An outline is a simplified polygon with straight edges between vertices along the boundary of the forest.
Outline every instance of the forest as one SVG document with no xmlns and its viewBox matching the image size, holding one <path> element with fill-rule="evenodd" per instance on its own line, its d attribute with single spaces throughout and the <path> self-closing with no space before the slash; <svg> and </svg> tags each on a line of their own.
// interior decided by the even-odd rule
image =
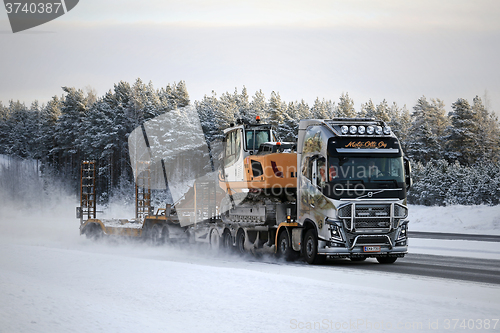
<svg viewBox="0 0 500 333">
<path fill-rule="evenodd" d="M 78 192 L 80 160 L 96 160 L 98 164 L 100 203 L 108 202 L 112 193 L 132 193 L 133 179 L 127 144 L 128 135 L 144 122 L 164 113 L 192 104 L 196 108 L 208 143 L 221 139 L 222 131 L 237 119 L 252 120 L 257 116 L 276 127 L 279 137 L 284 141 L 296 141 L 298 121 L 302 119 L 328 119 L 338 117 L 372 117 L 385 121 L 400 139 L 403 149 L 412 162 L 414 184 L 409 193 L 408 203 L 426 205 L 500 205 L 500 124 L 493 111 L 487 109 L 481 98 L 477 96 L 471 101 L 460 97 L 452 104 L 450 113 L 445 110 L 445 105 L 441 99 L 420 97 L 411 109 L 384 100 L 376 105 L 371 99 L 356 108 L 348 93 L 342 93 L 337 102 L 317 98 L 311 106 L 303 100 L 290 102 L 283 101 L 278 93 L 273 91 L 268 98 L 260 89 L 250 97 L 246 88 L 220 94 L 213 91 L 201 100 L 191 102 L 185 82 L 181 81 L 158 89 L 150 82 L 146 84 L 139 78 L 133 84 L 121 81 L 101 97 L 91 89 L 63 88 L 62 96 L 53 96 L 45 105 L 35 101 L 27 106 L 24 102 L 10 100 L 7 104 L 0 103 L 0 154 L 8 157 L 10 161 L 27 160 L 36 161 L 38 170 L 47 184 L 40 186 L 49 192 L 49 183 L 57 180 L 74 193 Z M 13 162 L 0 165 L 4 175 L 12 174 Z M 15 188 L 15 180 L 0 179 L 0 186 Z"/>
</svg>

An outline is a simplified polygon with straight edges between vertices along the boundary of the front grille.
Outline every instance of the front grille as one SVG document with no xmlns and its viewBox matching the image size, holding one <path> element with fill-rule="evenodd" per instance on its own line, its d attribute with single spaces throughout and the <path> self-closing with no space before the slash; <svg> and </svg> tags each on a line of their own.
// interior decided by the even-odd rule
<svg viewBox="0 0 500 333">
<path fill-rule="evenodd" d="M 358 237 L 357 245 L 390 245 L 390 242 L 388 238 L 386 237 L 360 237 L 359 239 Z"/>
<path fill-rule="evenodd" d="M 389 228 L 390 226 L 390 218 L 370 218 L 372 219 L 364 218 L 356 218 L 355 221 L 355 227 L 356 229 L 363 228 Z"/>
<path fill-rule="evenodd" d="M 352 215 L 352 211 L 351 204 L 349 204 L 339 208 L 338 211 L 338 216 L 341 218 L 350 218 Z"/>
<path fill-rule="evenodd" d="M 405 208 L 396 204 L 393 210 L 390 204 L 347 204 L 338 209 L 338 217 L 344 221 L 345 227 L 349 230 L 383 229 L 391 230 L 391 221 L 394 221 L 394 227 L 397 227 L 399 220 L 391 218 L 391 212 L 397 210 L 396 218 L 399 215 L 405 215 Z M 354 212 L 354 217 L 352 216 Z"/>
<path fill-rule="evenodd" d="M 391 211 L 390 209 L 390 205 L 356 205 L 355 210 L 356 217 L 364 218 L 369 217 L 371 218 L 390 217 Z"/>
</svg>

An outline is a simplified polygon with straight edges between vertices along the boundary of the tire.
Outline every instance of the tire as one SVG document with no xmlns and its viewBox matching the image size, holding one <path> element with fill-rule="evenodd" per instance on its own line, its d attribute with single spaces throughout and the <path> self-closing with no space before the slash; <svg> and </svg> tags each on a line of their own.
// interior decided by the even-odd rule
<svg viewBox="0 0 500 333">
<path fill-rule="evenodd" d="M 156 224 L 151 228 L 150 235 L 150 239 L 153 245 L 161 245 L 163 242 L 164 241 L 162 237 L 162 229 L 160 225 Z"/>
<path fill-rule="evenodd" d="M 213 228 L 210 232 L 210 249 L 214 252 L 218 253 L 221 247 L 222 247 L 222 243 L 223 243 L 220 236 L 219 235 L 219 231 L 218 233 L 217 229 Z"/>
<path fill-rule="evenodd" d="M 102 229 L 99 225 L 95 223 L 90 223 L 92 224 L 87 225 L 84 230 L 84 233 L 87 239 L 96 240 L 101 239 L 103 235 L 103 233 Z"/>
<path fill-rule="evenodd" d="M 287 230 L 283 230 L 279 235 L 278 240 L 277 247 L 277 253 L 278 257 L 282 257 L 283 258 L 287 261 L 292 261 L 296 259 L 297 255 L 296 250 L 295 252 L 291 246 L 291 243 L 288 231 Z"/>
<path fill-rule="evenodd" d="M 223 248 L 227 250 L 231 250 L 233 247 L 232 241 L 231 238 L 231 234 L 227 230 L 223 233 L 222 240 L 222 244 Z"/>
<path fill-rule="evenodd" d="M 245 246 L 244 248 L 245 240 L 245 232 L 242 230 L 240 230 L 237 235 L 236 242 L 236 249 L 238 254 L 243 255 L 246 253 Z"/>
<path fill-rule="evenodd" d="M 169 232 L 167 224 L 166 226 L 165 224 L 161 230 L 161 234 L 162 242 L 167 244 L 171 243 L 169 236 Z"/>
<path fill-rule="evenodd" d="M 366 260 L 368 258 L 364 257 L 352 257 L 349 259 L 353 262 L 361 262 Z"/>
<path fill-rule="evenodd" d="M 381 264 L 392 264 L 397 261 L 397 257 L 376 257 L 377 261 Z"/>
<path fill-rule="evenodd" d="M 307 263 L 317 265 L 322 264 L 326 261 L 326 256 L 318 254 L 318 240 L 314 229 L 309 229 L 306 233 L 304 238 L 303 245 L 303 251 L 304 257 Z"/>
</svg>

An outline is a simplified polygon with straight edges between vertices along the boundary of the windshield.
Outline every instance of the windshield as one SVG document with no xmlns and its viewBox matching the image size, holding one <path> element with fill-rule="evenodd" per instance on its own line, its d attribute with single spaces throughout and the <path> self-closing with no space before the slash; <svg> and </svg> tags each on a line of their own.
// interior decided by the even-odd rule
<svg viewBox="0 0 500 333">
<path fill-rule="evenodd" d="M 389 154 L 370 156 L 354 156 L 352 154 L 348 156 L 340 155 L 328 157 L 328 161 L 323 179 L 323 192 L 328 196 L 335 199 L 367 197 L 380 198 L 396 197 L 403 199 L 406 194 L 404 178 L 403 157 L 394 157 Z"/>
<path fill-rule="evenodd" d="M 259 146 L 263 143 L 272 141 L 270 135 L 270 130 L 247 130 L 246 133 L 246 146 L 247 150 L 255 150 L 259 149 Z"/>
</svg>

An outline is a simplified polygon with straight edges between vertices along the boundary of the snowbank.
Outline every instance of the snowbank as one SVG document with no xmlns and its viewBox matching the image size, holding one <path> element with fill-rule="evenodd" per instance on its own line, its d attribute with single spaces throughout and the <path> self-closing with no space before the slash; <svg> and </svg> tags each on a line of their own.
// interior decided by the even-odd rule
<svg viewBox="0 0 500 333">
<path fill-rule="evenodd" d="M 432 207 L 409 205 L 409 216 L 410 222 L 409 227 L 411 231 L 427 231 L 438 232 L 461 233 L 477 234 L 500 235 L 500 206 L 487 206 L 483 205 L 477 206 L 462 206 Z"/>
</svg>

